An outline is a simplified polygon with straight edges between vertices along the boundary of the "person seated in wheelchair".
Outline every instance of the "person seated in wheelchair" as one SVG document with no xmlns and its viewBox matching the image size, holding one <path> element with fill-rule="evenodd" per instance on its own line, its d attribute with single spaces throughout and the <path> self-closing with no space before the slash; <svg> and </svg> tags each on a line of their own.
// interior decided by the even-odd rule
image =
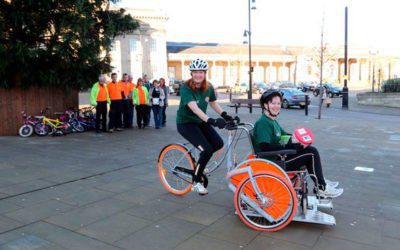
<svg viewBox="0 0 400 250">
<path fill-rule="evenodd" d="M 293 171 L 300 170 L 301 166 L 306 166 L 308 173 L 316 176 L 318 183 L 319 194 L 321 198 L 334 198 L 339 196 L 343 193 L 343 189 L 337 187 L 339 183 L 330 181 L 324 178 L 322 169 L 320 156 L 317 148 L 310 145 L 298 143 L 296 139 L 290 139 L 288 143 L 283 145 L 280 143 L 282 135 L 290 135 L 279 124 L 276 119 L 281 109 L 282 97 L 281 93 L 272 89 L 265 92 L 260 99 L 260 103 L 263 110 L 263 113 L 256 123 L 255 122 L 254 131 L 253 142 L 256 154 L 261 152 L 276 151 L 288 149 L 292 149 L 296 150 L 296 154 L 288 154 L 284 160 L 286 171 Z M 279 160 L 277 155 L 264 157 L 262 157 L 268 160 L 275 161 Z"/>
</svg>

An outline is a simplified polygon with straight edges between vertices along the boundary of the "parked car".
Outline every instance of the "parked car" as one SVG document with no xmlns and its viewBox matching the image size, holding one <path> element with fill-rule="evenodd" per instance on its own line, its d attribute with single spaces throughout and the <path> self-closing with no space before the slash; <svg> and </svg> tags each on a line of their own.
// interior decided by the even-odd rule
<svg viewBox="0 0 400 250">
<path fill-rule="evenodd" d="M 169 86 L 168 84 L 169 94 L 171 95 L 175 93 L 175 91 L 171 83 Z"/>
<path fill-rule="evenodd" d="M 233 88 L 232 86 L 232 93 L 235 94 L 241 94 L 248 93 L 249 88 L 249 84 L 247 83 L 241 83 L 239 84 L 235 84 Z M 260 89 L 258 87 L 256 83 L 253 83 L 252 86 L 252 92 L 255 93 L 259 93 Z"/>
<path fill-rule="evenodd" d="M 280 84 L 281 83 L 276 82 L 272 82 L 271 84 L 270 82 L 270 88 L 273 89 L 278 89 Z"/>
<path fill-rule="evenodd" d="M 224 92 L 229 93 L 232 88 L 233 87 L 227 86 L 219 86 L 215 88 L 218 92 Z"/>
<path fill-rule="evenodd" d="M 306 94 L 305 94 L 301 91 L 295 88 L 282 88 L 280 89 L 279 90 L 283 96 L 282 107 L 283 108 L 287 109 L 293 106 L 299 106 L 300 108 L 304 108 L 306 104 L 305 99 Z M 311 97 L 307 95 L 307 105 L 310 105 L 311 101 Z"/>
<path fill-rule="evenodd" d="M 257 93 L 261 94 L 265 92 L 266 90 L 270 89 L 270 85 L 267 84 L 263 82 L 258 82 L 260 83 L 255 83 L 254 85 L 255 93 Z"/>
<path fill-rule="evenodd" d="M 238 94 L 247 93 L 248 89 L 248 83 L 239 83 L 241 84 L 236 84 L 234 87 L 234 93 L 240 93 Z"/>
<path fill-rule="evenodd" d="M 327 91 L 328 96 L 332 98 L 336 96 L 341 96 L 343 95 L 343 91 L 341 87 L 335 86 L 334 84 L 330 83 L 325 83 L 327 84 L 323 84 L 323 88 Z M 313 95 L 315 96 L 318 96 L 320 91 L 319 87 L 318 87 L 313 91 Z"/>
<path fill-rule="evenodd" d="M 298 89 L 304 92 L 313 91 L 314 91 L 316 87 L 316 83 L 308 82 L 300 82 L 302 83 L 298 83 L 297 86 Z"/>
<path fill-rule="evenodd" d="M 180 88 L 183 83 L 183 81 L 179 80 L 174 80 L 173 84 L 172 85 L 173 92 L 176 93 L 177 96 L 181 95 L 180 94 Z"/>
<path fill-rule="evenodd" d="M 336 96 L 342 96 L 343 94 L 343 89 L 341 87 L 335 86 L 335 85 L 331 83 L 328 83 L 324 85 L 325 88 L 327 92 L 328 96 L 332 98 Z"/>
<path fill-rule="evenodd" d="M 281 82 L 279 84 L 279 88 L 295 88 L 295 84 L 292 82 L 286 81 Z"/>
</svg>

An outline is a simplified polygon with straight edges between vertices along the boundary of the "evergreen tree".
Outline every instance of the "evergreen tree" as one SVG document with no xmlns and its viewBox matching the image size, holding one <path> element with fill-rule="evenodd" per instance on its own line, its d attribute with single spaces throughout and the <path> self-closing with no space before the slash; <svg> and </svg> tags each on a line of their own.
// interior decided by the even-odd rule
<svg viewBox="0 0 400 250">
<path fill-rule="evenodd" d="M 126 15 L 124 9 L 114 10 L 109 10 L 110 2 L 114 3 L 119 1 L 117 0 L 0 0 L 0 87 L 12 87 L 20 85 L 24 88 L 31 86 L 53 86 L 77 89 L 84 89 L 90 87 L 97 78 L 100 73 L 106 73 L 112 71 L 109 54 L 113 40 L 117 36 L 133 32 L 140 25 L 130 15 Z"/>
</svg>

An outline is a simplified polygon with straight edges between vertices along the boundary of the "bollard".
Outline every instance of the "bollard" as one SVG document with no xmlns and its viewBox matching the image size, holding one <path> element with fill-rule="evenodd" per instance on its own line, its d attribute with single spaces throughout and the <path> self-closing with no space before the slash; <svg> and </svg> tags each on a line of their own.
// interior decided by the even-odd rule
<svg viewBox="0 0 400 250">
<path fill-rule="evenodd" d="M 308 116 L 308 95 L 305 95 L 305 116 Z"/>
<path fill-rule="evenodd" d="M 232 89 L 230 89 L 229 92 L 229 99 L 231 103 L 232 100 Z"/>
</svg>

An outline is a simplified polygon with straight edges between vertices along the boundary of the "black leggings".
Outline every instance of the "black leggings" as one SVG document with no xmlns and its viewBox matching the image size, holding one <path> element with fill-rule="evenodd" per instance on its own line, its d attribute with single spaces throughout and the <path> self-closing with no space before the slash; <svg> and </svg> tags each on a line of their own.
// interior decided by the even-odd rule
<svg viewBox="0 0 400 250">
<path fill-rule="evenodd" d="M 309 146 L 304 149 L 297 152 L 297 154 L 292 155 L 288 155 L 285 162 L 286 171 L 293 171 L 298 170 L 302 166 L 306 166 L 309 174 L 313 174 L 317 177 L 319 188 L 325 189 L 326 184 L 324 178 L 321 163 L 319 152 L 314 146 Z"/>
<path fill-rule="evenodd" d="M 197 163 L 195 175 L 194 182 L 201 182 L 201 176 L 207 164 L 215 152 L 222 148 L 224 144 L 222 139 L 212 126 L 206 123 L 199 123 L 201 124 L 193 123 L 186 123 L 182 124 L 177 124 L 178 131 L 184 138 L 201 151 L 199 159 Z"/>
<path fill-rule="evenodd" d="M 145 123 L 145 118 L 147 110 L 147 105 L 144 105 L 140 104 L 135 106 L 136 108 L 136 112 L 137 122 L 138 128 L 144 128 L 146 124 Z"/>
</svg>

